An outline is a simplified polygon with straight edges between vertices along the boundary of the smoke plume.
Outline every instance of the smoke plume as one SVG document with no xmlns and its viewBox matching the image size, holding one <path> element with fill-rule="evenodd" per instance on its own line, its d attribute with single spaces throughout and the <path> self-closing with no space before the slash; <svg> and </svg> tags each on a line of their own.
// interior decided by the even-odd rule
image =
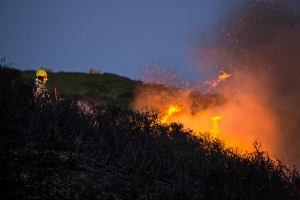
<svg viewBox="0 0 300 200">
<path fill-rule="evenodd" d="M 207 43 L 212 39 L 200 36 L 199 49 L 193 52 L 199 63 L 198 68 L 202 71 L 210 70 L 212 72 L 209 79 L 213 79 L 222 71 L 232 74 L 227 84 L 219 85 L 213 90 L 227 94 L 233 101 L 229 102 L 224 109 L 229 109 L 227 113 L 231 113 L 226 122 L 226 115 L 220 126 L 221 129 L 236 132 L 236 134 L 240 134 L 240 138 L 257 139 L 272 155 L 300 165 L 300 158 L 298 152 L 300 141 L 300 122 L 299 118 L 300 104 L 300 80 L 300 24 L 299 5 L 297 8 L 295 1 L 272 0 L 252 0 L 246 2 L 242 5 L 234 12 L 229 14 L 224 20 L 220 20 L 213 29 L 206 31 L 215 33 L 208 34 L 204 32 L 203 34 L 215 36 L 214 43 Z M 229 120 L 230 116 L 234 119 Z"/>
<path fill-rule="evenodd" d="M 139 89 L 135 105 L 139 109 L 144 105 L 155 108 L 162 112 L 164 123 L 173 121 L 182 123 L 186 128 L 190 128 L 197 132 L 211 132 L 214 136 L 224 140 L 227 145 L 237 147 L 241 150 L 254 151 L 253 143 L 257 140 L 262 145 L 261 150 L 268 151 L 271 157 L 282 159 L 291 164 L 300 165 L 300 156 L 297 149 L 300 144 L 300 122 L 299 118 L 300 104 L 300 66 L 300 26 L 299 4 L 294 1 L 272 0 L 248 0 L 235 9 L 231 9 L 229 14 L 222 13 L 214 28 L 202 32 L 194 41 L 198 41 L 198 45 L 190 46 L 192 58 L 197 61 L 197 69 L 207 75 L 205 79 L 192 83 L 180 82 L 180 75 L 170 76 L 170 72 L 162 71 L 158 68 L 159 63 L 152 66 L 147 66 L 145 70 L 151 82 L 173 83 L 173 87 L 182 84 L 188 86 L 184 89 L 172 89 L 161 86 L 146 84 Z M 192 90 L 191 85 L 198 86 Z"/>
</svg>

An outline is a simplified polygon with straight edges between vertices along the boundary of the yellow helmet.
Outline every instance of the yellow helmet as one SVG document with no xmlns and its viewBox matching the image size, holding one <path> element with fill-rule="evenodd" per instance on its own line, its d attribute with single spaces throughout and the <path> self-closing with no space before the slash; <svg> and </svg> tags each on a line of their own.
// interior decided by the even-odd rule
<svg viewBox="0 0 300 200">
<path fill-rule="evenodd" d="M 36 73 L 36 81 L 41 82 L 39 83 L 45 84 L 47 80 L 47 73 L 43 70 L 38 70 Z"/>
</svg>

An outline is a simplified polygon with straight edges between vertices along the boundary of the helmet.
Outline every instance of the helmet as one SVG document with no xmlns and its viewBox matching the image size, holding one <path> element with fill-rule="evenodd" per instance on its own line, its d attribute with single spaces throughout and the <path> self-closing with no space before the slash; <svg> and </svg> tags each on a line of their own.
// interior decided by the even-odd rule
<svg viewBox="0 0 300 200">
<path fill-rule="evenodd" d="M 40 83 L 45 84 L 47 80 L 47 73 L 43 70 L 38 70 L 36 73 L 36 81 L 38 81 Z"/>
</svg>

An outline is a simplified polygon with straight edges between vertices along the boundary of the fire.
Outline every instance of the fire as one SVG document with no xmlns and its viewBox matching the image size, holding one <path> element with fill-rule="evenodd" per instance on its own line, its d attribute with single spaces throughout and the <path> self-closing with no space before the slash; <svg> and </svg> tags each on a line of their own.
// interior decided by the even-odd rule
<svg viewBox="0 0 300 200">
<path fill-rule="evenodd" d="M 218 80 L 213 80 L 212 82 L 208 81 L 204 82 L 207 84 L 211 85 L 213 87 L 217 86 L 219 82 L 220 82 L 230 77 L 231 75 L 232 74 L 228 74 L 223 71 L 219 71 L 223 73 L 223 74 L 218 76 Z"/>
<path fill-rule="evenodd" d="M 223 114 L 220 115 L 222 116 L 217 116 L 211 117 L 211 118 L 213 122 L 213 127 L 211 131 L 211 132 L 215 138 L 217 135 L 220 131 L 219 127 L 219 123 L 217 122 L 220 122 L 223 118 Z"/>
<path fill-rule="evenodd" d="M 228 73 L 223 72 L 223 74 L 218 76 L 219 80 L 220 81 L 227 78 L 231 76 L 231 74 L 226 74 Z"/>
<path fill-rule="evenodd" d="M 147 105 L 161 111 L 166 117 L 166 122 L 181 122 L 185 128 L 189 128 L 196 132 L 210 132 L 215 136 L 224 141 L 226 145 L 237 147 L 241 150 L 253 151 L 255 140 L 262 144 L 261 150 L 269 152 L 270 156 L 289 160 L 297 160 L 300 164 L 299 148 L 300 138 L 297 134 L 300 130 L 299 119 L 300 85 L 299 76 L 300 72 L 299 63 L 299 56 L 296 52 L 300 52 L 300 40 L 298 36 L 300 31 L 299 22 L 300 17 L 299 12 L 293 12 L 294 8 L 284 1 L 258 1 L 254 3 L 247 0 L 247 4 L 238 9 L 233 14 L 230 10 L 227 21 L 225 18 L 217 23 L 214 29 L 204 30 L 199 35 L 201 45 L 199 48 L 192 45 L 190 52 L 192 63 L 197 63 L 196 67 L 202 75 L 212 76 L 216 78 L 205 81 L 201 79 L 190 82 L 188 89 L 202 92 L 193 96 L 192 91 L 177 91 L 159 87 L 136 91 L 146 95 L 138 96 L 133 106 L 140 108 Z M 166 64 L 157 63 L 152 67 L 147 67 L 148 71 L 156 72 L 146 76 L 151 83 L 157 84 L 161 83 L 173 87 L 180 86 L 181 80 L 172 76 L 173 71 L 157 69 L 161 66 L 166 66 Z M 168 112 L 170 105 L 176 106 L 180 102 L 185 102 L 185 108 L 172 114 Z M 222 113 L 221 118 L 214 118 Z M 220 98 L 223 95 L 225 99 Z M 218 94 L 212 95 L 213 92 Z"/>
<path fill-rule="evenodd" d="M 258 96 L 254 93 L 235 93 L 232 95 L 232 88 L 225 84 L 223 90 L 223 94 L 214 94 L 210 93 L 204 94 L 195 92 L 194 90 L 190 90 L 164 87 L 160 85 L 150 84 L 142 84 L 140 90 L 140 97 L 138 94 L 134 106 L 135 108 L 140 109 L 145 106 L 150 107 L 158 111 L 162 114 L 161 119 L 161 123 L 168 123 L 175 122 L 183 124 L 185 128 L 192 129 L 194 134 L 205 133 L 209 132 L 214 137 L 225 141 L 225 144 L 232 147 L 237 147 L 241 150 L 252 152 L 254 148 L 253 144 L 256 140 L 262 143 L 262 150 L 272 151 L 272 143 L 275 139 L 275 135 L 277 130 L 277 122 L 268 106 L 269 103 L 263 95 Z M 230 84 L 242 88 L 248 87 L 255 88 L 260 88 L 260 84 L 254 81 L 241 82 L 237 78 L 239 74 L 234 74 L 236 82 L 230 82 Z M 232 76 L 233 75 L 223 72 L 216 82 L 219 82 Z"/>
<path fill-rule="evenodd" d="M 183 108 L 182 106 L 176 105 L 177 106 L 170 105 L 169 109 L 168 110 L 166 115 L 162 117 L 164 118 L 161 120 L 161 123 L 166 123 L 170 116 L 174 115 L 173 114 L 178 112 L 182 110 Z"/>
<path fill-rule="evenodd" d="M 185 122 L 186 125 L 187 124 L 189 123 L 184 121 L 186 120 L 184 119 L 190 119 L 185 121 L 190 121 L 190 122 L 194 123 L 193 121 L 201 118 L 196 117 L 192 116 L 193 115 L 188 116 L 183 113 L 179 115 L 178 113 L 181 111 L 182 111 L 186 108 L 184 106 L 180 105 L 170 105 L 165 115 L 162 117 L 161 122 L 161 123 L 165 123 L 173 121 L 171 120 L 178 122 Z M 222 112 L 220 116 L 217 115 L 213 116 L 210 117 L 211 121 L 212 122 L 207 122 L 207 120 L 202 119 L 198 121 L 198 124 L 201 124 L 202 127 L 200 132 L 209 132 L 215 137 L 217 137 L 220 131 L 219 126 L 219 121 L 220 123 L 223 119 L 223 114 Z M 197 128 L 193 125 L 191 125 L 199 131 L 200 129 Z M 209 118 L 207 114 L 205 117 L 208 118 Z M 174 115 L 178 115 L 177 117 Z"/>
</svg>

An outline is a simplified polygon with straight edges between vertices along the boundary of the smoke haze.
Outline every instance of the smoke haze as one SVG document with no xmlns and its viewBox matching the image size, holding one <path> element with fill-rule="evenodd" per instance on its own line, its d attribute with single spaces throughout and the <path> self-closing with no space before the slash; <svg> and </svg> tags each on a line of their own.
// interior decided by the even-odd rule
<svg viewBox="0 0 300 200">
<path fill-rule="evenodd" d="M 253 140 L 257 139 L 272 155 L 280 158 L 284 157 L 286 161 L 299 165 L 300 159 L 298 152 L 300 141 L 299 111 L 300 97 L 299 91 L 300 57 L 300 22 L 299 7 L 295 1 L 265 0 L 252 0 L 244 3 L 233 13 L 229 13 L 225 20 L 221 20 L 213 29 L 206 31 L 215 33 L 208 34 L 204 31 L 200 37 L 199 50 L 192 52 L 199 62 L 198 69 L 205 72 L 210 71 L 209 79 L 214 79 L 222 71 L 232 74 L 227 83 L 218 86 L 212 90 L 227 94 L 232 100 L 223 109 L 223 113 L 230 113 L 220 124 L 220 128 L 223 132 L 235 132 L 234 139 L 238 133 L 241 138 Z M 213 35 L 215 39 L 213 43 L 207 43 L 212 40 L 202 35 Z M 230 134 L 226 134 L 225 141 L 232 139 Z"/>
<path fill-rule="evenodd" d="M 162 113 L 164 121 L 169 122 L 173 121 L 182 123 L 186 128 L 190 128 L 196 132 L 211 132 L 214 136 L 224 140 L 227 145 L 237 147 L 241 150 L 254 151 L 253 144 L 256 140 L 262 145 L 260 150 L 268 151 L 271 157 L 283 159 L 290 164 L 300 165 L 300 158 L 298 152 L 300 141 L 299 110 L 300 100 L 299 87 L 300 59 L 299 55 L 300 51 L 300 26 L 299 4 L 295 1 L 271 0 L 250 0 L 237 7 L 229 5 L 228 9 L 223 5 L 219 20 L 215 26 L 207 30 L 203 30 L 194 40 L 197 45 L 191 43 L 189 59 L 194 59 L 197 63 L 197 70 L 206 75 L 203 79 L 192 82 L 181 81 L 181 74 L 172 70 L 166 70 L 164 61 L 146 66 L 141 74 L 146 82 L 161 83 L 182 89 L 171 90 L 164 87 L 153 86 L 154 88 L 149 85 L 141 87 L 136 98 L 135 107 L 140 108 L 145 105 L 158 110 Z"/>
</svg>

